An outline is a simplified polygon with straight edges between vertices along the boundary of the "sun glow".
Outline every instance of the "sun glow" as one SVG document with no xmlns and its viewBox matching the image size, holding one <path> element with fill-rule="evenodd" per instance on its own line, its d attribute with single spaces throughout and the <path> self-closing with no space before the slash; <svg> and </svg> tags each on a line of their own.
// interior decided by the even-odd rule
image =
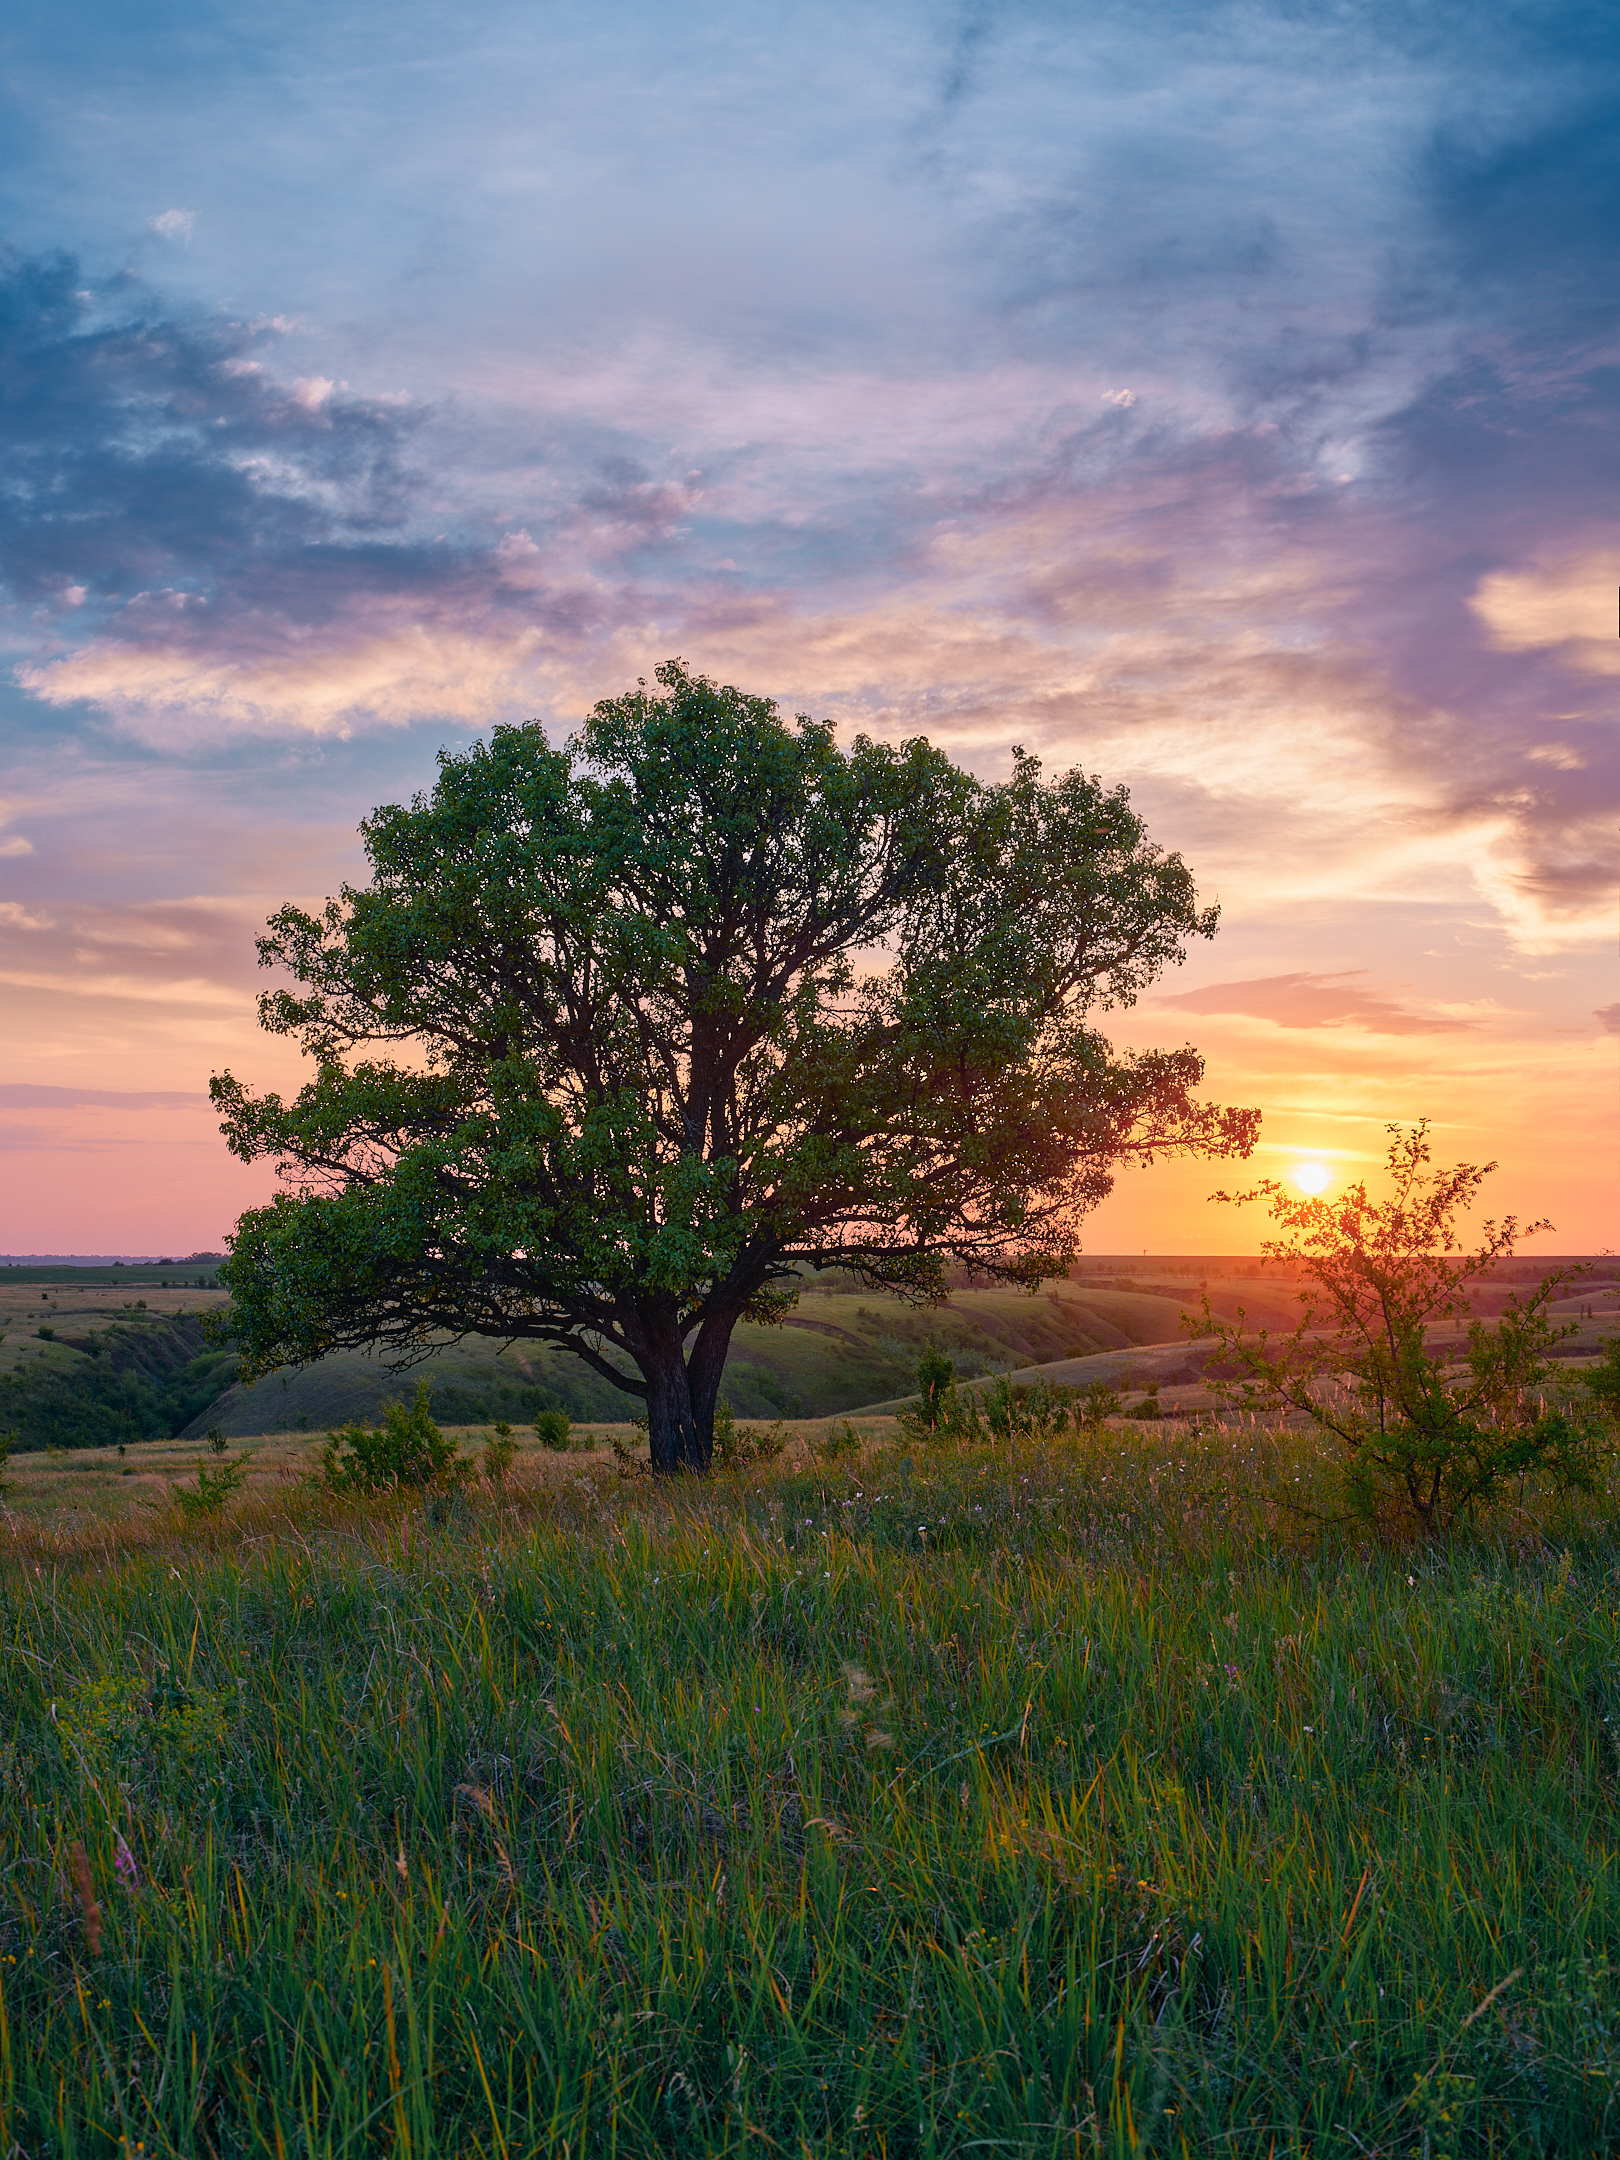
<svg viewBox="0 0 1620 2160">
<path fill-rule="evenodd" d="M 1332 1172 L 1320 1162 L 1311 1161 L 1297 1165 L 1293 1173 L 1294 1182 L 1306 1193 L 1313 1196 L 1320 1194 L 1331 1180 Z"/>
</svg>

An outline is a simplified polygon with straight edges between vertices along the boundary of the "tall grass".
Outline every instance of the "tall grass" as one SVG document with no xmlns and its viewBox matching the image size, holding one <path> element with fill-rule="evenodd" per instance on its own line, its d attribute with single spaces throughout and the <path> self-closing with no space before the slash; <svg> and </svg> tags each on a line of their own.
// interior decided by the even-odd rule
<svg viewBox="0 0 1620 2160">
<path fill-rule="evenodd" d="M 1283 1505 L 1316 1474 L 1308 1452 L 1263 1438 L 1139 1432 L 1014 1453 L 902 1458 L 718 1484 L 684 1496 L 587 1476 L 515 1509 L 486 1496 L 436 1529 L 417 1502 L 358 1510 L 308 1498 L 94 1567 L 19 1544 L 0 1583 L 6 1718 L 0 1765 L 0 2154 L 409 2155 L 1592 2153 L 1620 2143 L 1620 2029 L 1614 2001 L 1620 1551 L 1606 1503 L 1534 1535 L 1528 1516 L 1439 1554 L 1330 1548 Z M 74 1849 L 82 1843 L 100 1920 L 94 1948 Z"/>
</svg>

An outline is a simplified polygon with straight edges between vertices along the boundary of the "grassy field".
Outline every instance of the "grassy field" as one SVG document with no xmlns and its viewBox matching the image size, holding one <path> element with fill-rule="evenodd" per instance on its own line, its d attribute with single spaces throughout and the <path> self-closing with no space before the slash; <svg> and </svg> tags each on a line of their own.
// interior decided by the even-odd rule
<svg viewBox="0 0 1620 2160">
<path fill-rule="evenodd" d="M 345 1508 L 303 1488 L 291 1439 L 231 1515 L 186 1531 L 161 1509 L 67 1515 L 48 1491 L 11 1494 L 0 1559 L 0 2154 L 47 2155 L 1147 2154 L 1589 2154 L 1620 2144 L 1620 2042 L 1612 1964 L 1620 1945 L 1620 1547 L 1613 1490 L 1563 1511 L 1535 1497 L 1445 1552 L 1358 1549 L 1301 1514 L 1328 1489 L 1310 1442 L 1253 1428 L 1134 1425 L 1011 1454 L 907 1452 L 876 1422 L 858 1459 L 791 1462 L 678 1490 L 619 1475 L 601 1452 L 522 1457 L 507 1491 Z M 28 1466 L 68 1487 L 69 1461 Z"/>
</svg>

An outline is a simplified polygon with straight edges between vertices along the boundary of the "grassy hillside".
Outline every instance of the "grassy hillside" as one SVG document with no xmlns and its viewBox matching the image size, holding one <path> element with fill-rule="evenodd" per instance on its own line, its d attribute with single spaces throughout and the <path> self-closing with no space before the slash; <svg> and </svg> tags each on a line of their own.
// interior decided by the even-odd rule
<svg viewBox="0 0 1620 2160">
<path fill-rule="evenodd" d="M 146 1285 L 103 1284 L 58 1269 L 47 1282 L 0 1282 L 0 1433 L 12 1432 L 16 1448 L 127 1443 L 221 1427 L 231 1436 L 324 1431 L 353 1417 L 373 1418 L 417 1379 L 361 1352 L 342 1352 L 303 1370 L 273 1374 L 249 1387 L 231 1386 L 234 1366 L 202 1343 L 197 1316 L 225 1302 L 219 1291 Z M 807 1283 L 798 1308 L 780 1328 L 738 1328 L 722 1396 L 744 1418 L 818 1418 L 891 1402 L 911 1393 L 917 1359 L 926 1347 L 946 1351 L 962 1379 L 1039 1367 L 1067 1385 L 1140 1367 L 1164 1381 L 1191 1375 L 1195 1361 L 1169 1353 L 1144 1362 L 1121 1356 L 1143 1345 L 1184 1345 L 1183 1316 L 1196 1317 L 1201 1282 L 1081 1273 L 1032 1297 L 1008 1290 L 955 1289 L 945 1307 L 922 1311 L 835 1278 Z M 540 1409 L 561 1408 L 579 1423 L 628 1419 L 635 1403 L 565 1352 L 468 1341 L 441 1344 L 419 1368 L 441 1424 L 529 1423 Z M 1286 1328 L 1298 1314 L 1292 1286 L 1255 1273 L 1222 1273 L 1209 1261 L 1197 1263 L 1214 1310 L 1230 1319 L 1241 1305 L 1254 1324 Z M 1612 1311 L 1615 1297 L 1590 1285 L 1580 1288 L 1572 1312 L 1594 1303 Z M 1101 1356 L 1112 1362 L 1079 1368 L 1073 1361 Z"/>
<path fill-rule="evenodd" d="M 0 1775 L 0 2149 L 9 2153 L 496 2156 L 952 2155 L 1595 2154 L 1614 2150 L 1620 2083 L 1612 1988 L 1620 1931 L 1612 1726 L 1620 1717 L 1615 1490 L 1566 1513 L 1527 1503 L 1450 1552 L 1362 1551 L 1309 1536 L 1288 1503 L 1319 1471 L 1308 1447 L 1140 1429 L 999 1456 L 899 1454 L 670 1492 L 565 1457 L 503 1501 L 484 1491 L 436 1519 L 418 1498 L 359 1511 L 288 1488 L 192 1535 L 151 1522 L 139 1551 L 0 1530 L 0 1647 L 9 1682 Z"/>
<path fill-rule="evenodd" d="M 14 1451 L 137 1443 L 172 1436 L 205 1412 L 235 1376 L 235 1358 L 204 1339 L 200 1314 L 223 1301 L 217 1293 L 158 1293 L 140 1299 L 76 1282 L 52 1287 L 0 1285 L 0 1433 Z"/>
<path fill-rule="evenodd" d="M 738 1327 L 722 1396 L 741 1417 L 824 1417 L 910 1391 L 917 1359 L 929 1345 L 946 1350 L 965 1378 L 1123 1346 L 1177 1338 L 1181 1305 L 1163 1296 L 1126 1291 L 1059 1288 L 1033 1298 L 1011 1291 L 957 1291 L 943 1309 L 921 1311 L 875 1293 L 812 1285 L 782 1327 Z M 579 1422 L 627 1419 L 636 1404 L 565 1352 L 467 1342 L 440 1346 L 417 1370 L 429 1386 L 434 1415 L 441 1423 L 528 1422 L 541 1408 L 561 1408 Z M 299 1372 L 277 1374 L 231 1391 L 193 1424 L 196 1431 L 217 1421 L 230 1436 L 321 1429 L 351 1416 L 370 1416 L 413 1386 L 418 1373 L 403 1374 L 364 1353 L 346 1351 Z"/>
</svg>

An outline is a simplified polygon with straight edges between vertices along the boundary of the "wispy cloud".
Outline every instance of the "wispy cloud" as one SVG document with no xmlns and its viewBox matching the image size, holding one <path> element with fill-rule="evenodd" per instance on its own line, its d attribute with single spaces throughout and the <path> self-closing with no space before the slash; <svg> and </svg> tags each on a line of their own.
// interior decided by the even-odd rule
<svg viewBox="0 0 1620 2160">
<path fill-rule="evenodd" d="M 0 1084 L 0 1109 L 62 1109 L 92 1107 L 137 1110 L 205 1107 L 208 1103 L 207 1093 L 162 1090 L 124 1091 L 18 1083 Z"/>
<path fill-rule="evenodd" d="M 1363 971 L 1348 971 L 1334 976 L 1297 972 L 1216 984 L 1188 993 L 1155 997 L 1155 1003 L 1194 1013 L 1227 1014 L 1260 1019 L 1288 1029 L 1355 1028 L 1386 1036 L 1449 1033 L 1468 1029 L 1474 1023 L 1442 1013 L 1424 1013 L 1363 988 Z"/>
</svg>

